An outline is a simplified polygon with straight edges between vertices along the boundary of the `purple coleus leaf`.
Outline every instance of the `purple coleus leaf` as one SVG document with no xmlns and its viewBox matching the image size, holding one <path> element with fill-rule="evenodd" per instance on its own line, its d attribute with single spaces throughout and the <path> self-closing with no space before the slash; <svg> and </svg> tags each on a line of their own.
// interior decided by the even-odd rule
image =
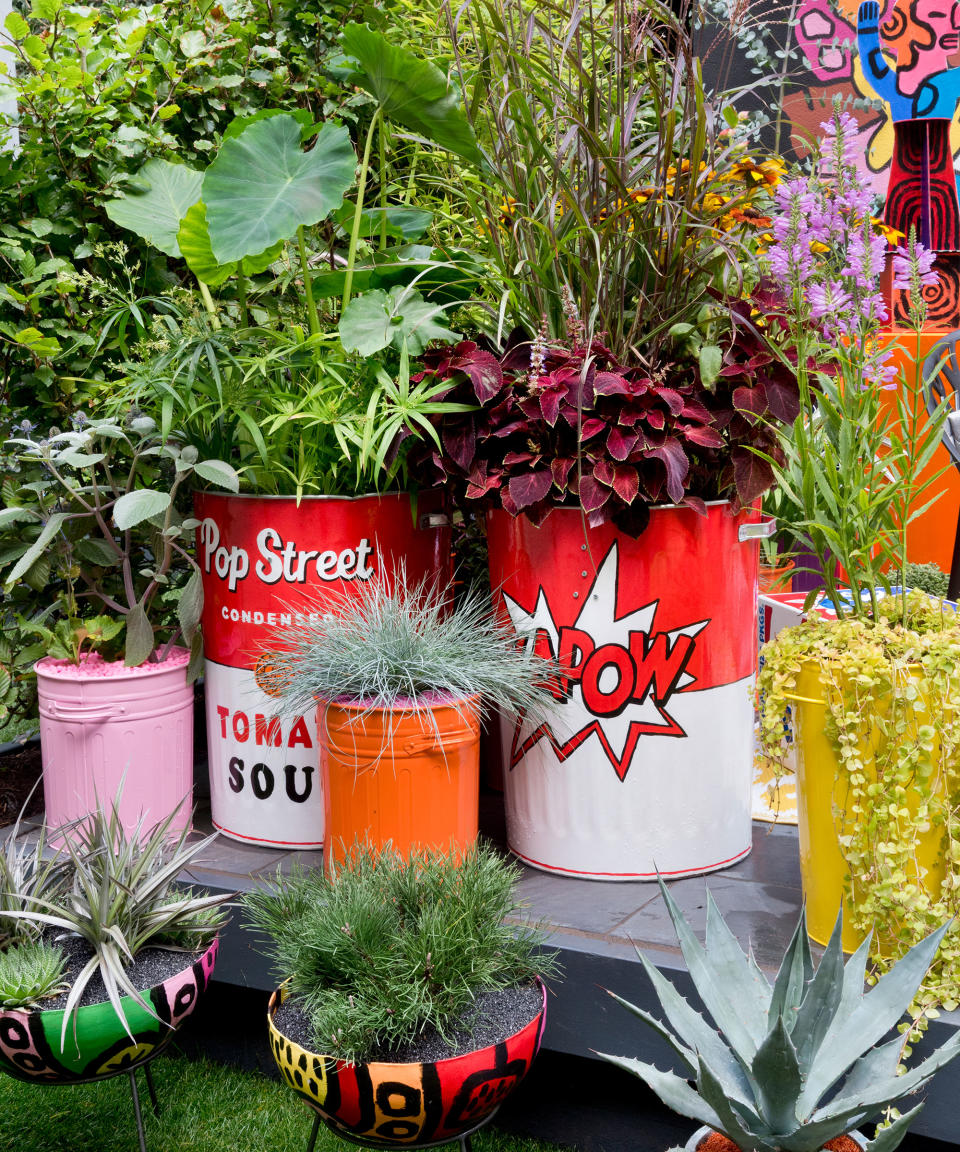
<svg viewBox="0 0 960 1152">
<path fill-rule="evenodd" d="M 581 504 L 585 512 L 589 513 L 602 508 L 609 498 L 611 490 L 600 483 L 590 475 L 584 475 L 580 478 L 579 493 Z"/>
<path fill-rule="evenodd" d="M 639 389 L 635 386 L 622 375 L 606 371 L 597 371 L 593 380 L 594 392 L 598 395 L 633 395 L 646 389 Z"/>
<path fill-rule="evenodd" d="M 640 439 L 636 432 L 613 426 L 608 434 L 606 444 L 608 452 L 616 461 L 626 461 Z"/>
<path fill-rule="evenodd" d="M 544 379 L 548 382 L 538 390 L 537 394 L 539 402 L 540 411 L 544 420 L 551 428 L 555 426 L 559 415 L 561 402 L 566 395 L 567 390 L 565 384 L 548 376 Z"/>
<path fill-rule="evenodd" d="M 556 457 L 551 462 L 551 471 L 554 484 L 560 492 L 566 491 L 568 478 L 575 463 L 575 459 L 571 457 Z"/>
<path fill-rule="evenodd" d="M 712 419 L 710 411 L 698 400 L 692 397 L 685 397 L 684 405 L 679 415 L 687 419 L 695 420 L 705 424 L 711 423 Z"/>
<path fill-rule="evenodd" d="M 487 471 L 486 462 L 481 462 L 469 473 L 466 494 L 467 498 L 480 500 L 489 492 L 500 487 L 502 472 L 498 470 Z"/>
<path fill-rule="evenodd" d="M 508 484 L 510 497 L 517 508 L 521 510 L 545 498 L 552 487 L 553 479 L 550 469 L 543 469 L 533 472 L 511 477 Z"/>
<path fill-rule="evenodd" d="M 630 465 L 622 464 L 616 464 L 604 459 L 600 459 L 594 464 L 593 475 L 595 479 L 605 486 L 613 489 L 617 496 L 626 504 L 631 503 L 638 494 L 639 486 L 639 478 L 636 468 Z"/>
<path fill-rule="evenodd" d="M 732 456 L 735 486 L 741 504 L 748 504 L 762 495 L 775 482 L 771 466 L 747 447 L 738 446 L 733 449 Z"/>
<path fill-rule="evenodd" d="M 746 416 L 751 423 L 761 416 L 767 409 L 767 398 L 766 389 L 762 386 L 752 387 L 742 386 L 734 389 L 732 399 L 735 409 Z"/>
<path fill-rule="evenodd" d="M 590 417 L 584 421 L 580 431 L 580 440 L 584 441 L 597 435 L 608 427 L 607 421 L 594 417 Z"/>
<path fill-rule="evenodd" d="M 463 341 L 450 348 L 444 349 L 445 354 L 439 364 L 437 370 L 442 375 L 452 372 L 461 372 L 467 376 L 471 382 L 476 397 L 480 403 L 485 403 L 493 399 L 503 388 L 503 373 L 499 361 L 492 353 L 482 350 L 473 341 Z"/>
<path fill-rule="evenodd" d="M 666 486 L 669 499 L 675 503 L 679 503 L 683 497 L 683 485 L 689 470 L 689 461 L 682 445 L 674 437 L 669 436 L 659 445 L 648 449 L 648 454 L 652 457 L 658 459 L 663 463 L 666 473 Z"/>
<path fill-rule="evenodd" d="M 774 380 L 767 380 L 765 386 L 768 407 L 771 415 L 777 420 L 787 424 L 792 424 L 801 410 L 797 386 Z"/>
<path fill-rule="evenodd" d="M 441 425 L 442 441 L 445 451 L 464 472 L 469 472 L 473 464 L 476 447 L 476 435 L 474 422 L 470 421 L 456 424 L 452 426 Z"/>
<path fill-rule="evenodd" d="M 660 387 L 656 389 L 656 395 L 667 404 L 669 411 L 672 416 L 677 416 L 682 412 L 685 402 L 683 397 L 679 392 L 674 389 L 666 387 Z"/>
<path fill-rule="evenodd" d="M 712 448 L 722 448 L 726 442 L 716 429 L 710 426 L 696 425 L 691 426 L 677 425 L 677 430 L 688 440 L 703 447 Z"/>
</svg>

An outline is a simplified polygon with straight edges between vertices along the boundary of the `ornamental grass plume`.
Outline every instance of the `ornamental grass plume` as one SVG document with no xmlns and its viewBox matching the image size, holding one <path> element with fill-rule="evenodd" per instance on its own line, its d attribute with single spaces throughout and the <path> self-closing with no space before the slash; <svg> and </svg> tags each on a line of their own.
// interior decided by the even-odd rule
<svg viewBox="0 0 960 1152">
<path fill-rule="evenodd" d="M 546 683 L 551 667 L 534 651 L 532 635 L 519 645 L 512 623 L 493 614 L 486 597 L 472 589 L 454 606 L 442 585 L 428 577 L 408 588 L 403 568 L 391 576 L 380 574 L 335 598 L 324 598 L 322 610 L 309 613 L 301 603 L 291 625 L 278 628 L 258 661 L 258 684 L 279 700 L 282 715 L 301 715 L 312 712 L 318 703 L 355 702 L 364 705 L 365 712 L 383 708 L 413 713 L 441 700 L 455 703 L 479 696 L 482 716 L 492 709 L 541 715 L 554 703 Z"/>
</svg>

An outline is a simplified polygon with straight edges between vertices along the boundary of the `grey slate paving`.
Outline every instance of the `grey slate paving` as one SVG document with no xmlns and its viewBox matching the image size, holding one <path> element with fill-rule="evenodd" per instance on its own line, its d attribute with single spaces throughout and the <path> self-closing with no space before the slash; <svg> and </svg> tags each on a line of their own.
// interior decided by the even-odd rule
<svg viewBox="0 0 960 1152">
<path fill-rule="evenodd" d="M 797 890 L 783 886 L 745 882 L 719 874 L 709 877 L 690 878 L 672 882 L 669 891 L 698 936 L 703 939 L 706 921 L 706 890 L 710 891 L 728 925 L 743 945 L 751 945 L 760 966 L 776 969 L 795 928 L 799 911 Z M 676 936 L 663 899 L 658 892 L 655 899 L 618 926 L 616 934 L 644 946 L 675 948 Z"/>
<path fill-rule="evenodd" d="M 616 935 L 617 925 L 630 918 L 658 895 L 656 887 L 648 884 L 632 883 L 600 885 L 595 882 L 548 874 L 524 866 L 522 876 L 516 888 L 518 900 L 529 907 L 525 910 L 530 919 L 543 920 L 551 925 L 603 936 Z"/>
</svg>

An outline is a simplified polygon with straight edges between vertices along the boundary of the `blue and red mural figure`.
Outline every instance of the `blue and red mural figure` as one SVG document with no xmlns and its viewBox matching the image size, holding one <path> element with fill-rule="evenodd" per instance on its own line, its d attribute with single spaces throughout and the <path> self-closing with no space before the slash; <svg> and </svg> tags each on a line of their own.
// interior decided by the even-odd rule
<svg viewBox="0 0 960 1152">
<path fill-rule="evenodd" d="M 864 79 L 889 108 L 894 131 L 893 149 L 883 220 L 906 237 L 913 228 L 918 241 L 938 254 L 935 267 L 939 274 L 939 288 L 928 301 L 928 325 L 933 328 L 954 328 L 960 325 L 960 211 L 949 130 L 960 99 L 960 69 L 950 65 L 960 46 L 960 5 L 952 0 L 898 0 L 885 19 L 876 0 L 864 0 L 858 10 L 858 46 Z M 905 293 L 891 291 L 891 311 L 894 327 L 906 321 Z M 887 55 L 895 53 L 895 64 Z"/>
</svg>

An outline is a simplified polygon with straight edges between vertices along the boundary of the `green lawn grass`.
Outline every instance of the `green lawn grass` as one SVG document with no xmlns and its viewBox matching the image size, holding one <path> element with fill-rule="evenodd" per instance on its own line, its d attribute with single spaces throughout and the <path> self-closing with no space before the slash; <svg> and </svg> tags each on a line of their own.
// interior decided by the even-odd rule
<svg viewBox="0 0 960 1152">
<path fill-rule="evenodd" d="M 153 1072 L 161 1108 L 160 1119 L 153 1117 L 142 1072 L 138 1076 L 149 1152 L 209 1152 L 242 1149 L 246 1152 L 305 1152 L 314 1114 L 280 1082 L 206 1061 L 193 1061 L 180 1057 L 160 1057 L 154 1062 Z M 26 1152 L 134 1152 L 137 1146 L 134 1114 L 127 1075 L 94 1084 L 63 1087 L 23 1084 L 0 1073 L 0 1148 Z M 474 1152 L 550 1152 L 555 1146 L 486 1129 L 473 1139 Z M 346 1152 L 353 1147 L 322 1128 L 316 1152 Z"/>
</svg>

